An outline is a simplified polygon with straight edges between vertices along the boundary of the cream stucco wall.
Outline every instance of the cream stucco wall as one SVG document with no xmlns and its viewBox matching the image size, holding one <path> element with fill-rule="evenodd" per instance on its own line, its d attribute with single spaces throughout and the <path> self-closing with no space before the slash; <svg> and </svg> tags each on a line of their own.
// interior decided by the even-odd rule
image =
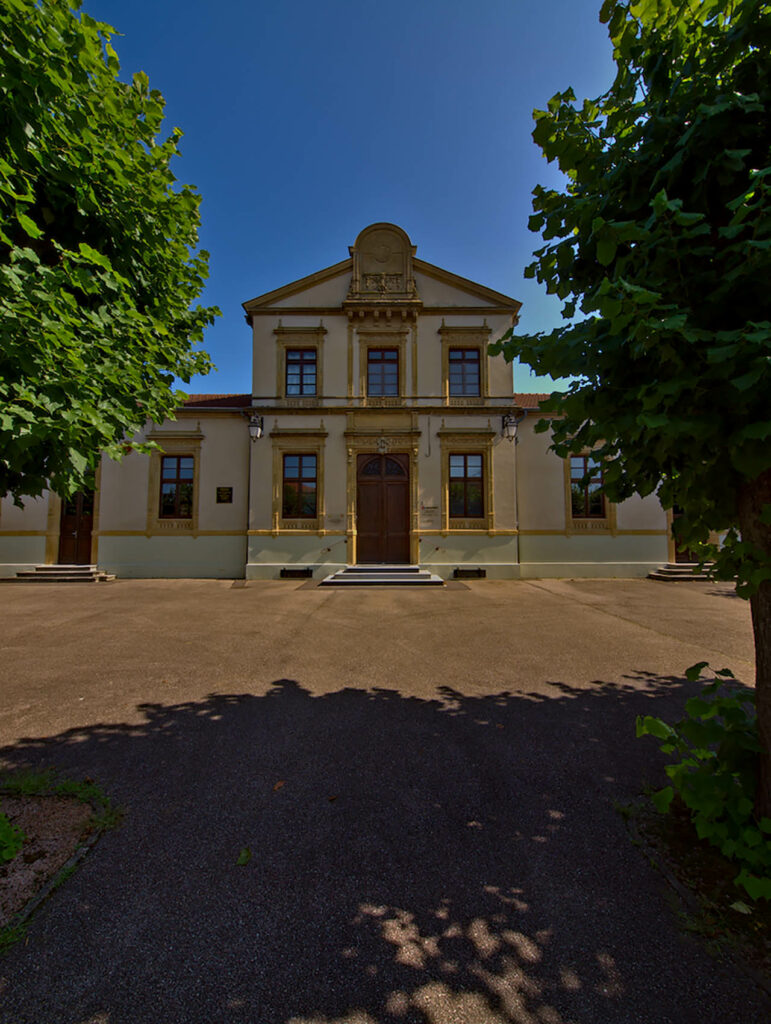
<svg viewBox="0 0 771 1024">
<path fill-rule="evenodd" d="M 322 307 L 340 307 L 346 297 L 350 281 L 350 271 L 339 274 L 319 284 L 312 285 L 301 292 L 277 299 L 272 305 L 279 309 L 285 308 L 292 309 L 305 306 Z"/>
<path fill-rule="evenodd" d="M 19 571 L 33 569 L 35 565 L 46 563 L 47 537 L 50 530 L 49 521 L 49 496 L 47 493 L 40 497 L 34 498 L 23 498 L 23 507 L 17 507 L 11 499 L 7 497 L 0 499 L 0 578 L 13 576 Z"/>
<path fill-rule="evenodd" d="M 667 560 L 667 517 L 655 496 L 635 497 L 615 506 L 613 525 L 584 536 L 571 530 L 564 461 L 549 450 L 550 433 L 536 434 L 534 428 L 539 416 L 533 413 L 520 427 L 520 443 L 517 448 L 517 488 L 519 512 L 521 572 L 523 577 L 564 576 L 644 576 Z"/>
<path fill-rule="evenodd" d="M 134 440 L 154 439 L 167 454 L 189 454 L 190 437 L 195 436 L 197 467 L 195 523 L 158 523 L 159 483 L 152 484 L 151 462 L 160 458 L 131 451 L 119 462 L 103 459 L 100 468 L 92 536 L 92 552 L 100 568 L 124 577 L 138 576 L 243 577 L 246 558 L 246 538 L 250 445 L 246 419 L 237 412 L 180 412 L 177 420 L 157 425 L 149 424 Z M 12 576 L 21 569 L 56 560 L 58 550 L 60 501 L 52 495 L 26 502 L 22 511 L 5 498 L 0 515 L 0 576 Z M 217 503 L 217 488 L 232 487 L 232 503 Z"/>
<path fill-rule="evenodd" d="M 667 558 L 667 521 L 655 497 L 634 498 L 613 509 L 604 522 L 575 522 L 570 515 L 564 462 L 548 450 L 549 435 L 534 434 L 535 411 L 522 422 L 517 446 L 501 438 L 501 419 L 514 405 L 511 367 L 500 357 L 488 357 L 486 348 L 513 323 L 519 303 L 419 260 L 405 233 L 391 225 L 374 225 L 362 232 L 348 260 L 244 304 L 252 324 L 252 400 L 255 414 L 263 417 L 263 437 L 250 444 L 246 418 L 235 408 L 186 408 L 174 422 L 147 426 L 139 438 L 155 440 L 168 454 L 193 454 L 196 468 L 194 514 L 188 521 L 162 519 L 158 516 L 160 455 L 128 454 L 121 463 L 101 462 L 93 551 L 100 567 L 121 576 L 201 576 L 275 578 L 285 566 L 308 564 L 318 578 L 356 559 L 357 527 L 356 456 L 377 451 L 407 454 L 410 468 L 409 509 L 411 557 L 449 579 L 456 566 L 483 566 L 492 579 L 554 575 L 644 575 Z M 5 500 L 0 509 L 0 575 L 57 556 L 59 504 L 54 495 L 18 510 Z M 282 520 L 282 455 L 306 451 L 318 454 L 318 516 L 312 521 Z M 484 454 L 484 516 L 466 521 L 450 518 L 447 504 L 449 455 L 459 451 Z M 450 347 L 479 347 L 486 386 L 479 396 L 449 396 L 446 378 Z M 366 387 L 366 347 L 399 349 L 399 396 L 369 396 Z M 285 396 L 285 350 L 316 346 L 318 395 Z M 217 488 L 232 488 L 232 504 L 217 503 Z"/>
<path fill-rule="evenodd" d="M 0 534 L 13 533 L 20 530 L 29 531 L 46 531 L 48 508 L 48 498 L 47 494 L 40 497 L 23 499 L 23 507 L 17 507 L 9 496 L 0 500 Z"/>
<path fill-rule="evenodd" d="M 97 529 L 99 566 L 122 576 L 146 576 L 243 577 L 245 560 L 250 446 L 246 420 L 236 412 L 182 411 L 176 420 L 157 425 L 149 423 L 135 441 L 152 440 L 167 454 L 197 454 L 196 509 L 192 523 L 158 522 L 159 485 L 151 463 L 160 456 L 131 452 L 119 463 L 102 460 L 99 513 Z M 232 487 L 232 503 L 217 503 L 217 488 Z"/>
<path fill-rule="evenodd" d="M 444 280 L 439 280 L 431 274 L 416 269 L 414 274 L 419 294 L 425 306 L 430 307 L 479 306 L 481 310 L 491 305 L 490 301 L 473 292 L 461 288 Z"/>
</svg>

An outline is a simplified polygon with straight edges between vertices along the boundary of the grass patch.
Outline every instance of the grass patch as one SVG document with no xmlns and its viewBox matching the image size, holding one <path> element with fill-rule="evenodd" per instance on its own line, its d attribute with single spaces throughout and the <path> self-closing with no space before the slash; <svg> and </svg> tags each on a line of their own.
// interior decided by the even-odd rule
<svg viewBox="0 0 771 1024">
<path fill-rule="evenodd" d="M 95 810 L 89 822 L 89 830 L 99 832 L 117 827 L 122 822 L 123 810 L 115 806 L 98 783 L 88 778 L 82 781 L 71 780 L 63 776 L 54 767 L 41 770 L 19 769 L 12 772 L 0 773 L 0 794 L 18 797 L 51 796 L 69 797 L 91 805 Z"/>
<path fill-rule="evenodd" d="M 12 924 L 0 929 L 0 956 L 26 936 L 27 922 L 19 924 Z"/>
<path fill-rule="evenodd" d="M 29 919 L 38 904 L 56 890 L 73 874 L 89 846 L 93 843 L 101 832 L 118 827 L 122 820 L 123 809 L 116 806 L 93 779 L 78 781 L 67 778 L 54 768 L 41 770 L 22 769 L 0 773 L 0 795 L 23 800 L 51 797 L 62 797 L 76 800 L 91 807 L 92 813 L 85 824 L 85 828 L 69 862 L 57 872 L 49 876 L 42 888 L 42 895 L 34 896 L 30 904 L 0 929 L 0 956 L 25 937 Z M 6 859 L 6 868 L 12 871 L 15 858 Z"/>
</svg>

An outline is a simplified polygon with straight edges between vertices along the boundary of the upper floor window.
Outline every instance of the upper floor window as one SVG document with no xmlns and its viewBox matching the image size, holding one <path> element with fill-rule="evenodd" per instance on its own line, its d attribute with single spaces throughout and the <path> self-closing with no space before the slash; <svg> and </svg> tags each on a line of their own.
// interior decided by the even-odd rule
<svg viewBox="0 0 771 1024">
<path fill-rule="evenodd" d="M 602 462 L 594 456 L 586 455 L 584 456 L 571 456 L 570 463 L 571 514 L 573 519 L 601 519 L 606 517 L 606 505 L 605 498 L 601 491 L 603 481 Z"/>
<path fill-rule="evenodd" d="M 449 396 L 477 396 L 481 395 L 480 386 L 480 352 L 478 348 L 449 348 Z"/>
<path fill-rule="evenodd" d="M 159 518 L 191 519 L 193 515 L 194 473 L 194 456 L 162 456 L 161 461 L 161 476 Z"/>
<path fill-rule="evenodd" d="M 377 349 L 369 348 L 367 352 L 367 395 L 372 396 L 397 396 L 399 392 L 399 353 L 397 349 Z"/>
<path fill-rule="evenodd" d="M 317 518 L 317 458 L 315 454 L 284 454 L 283 459 L 282 518 Z"/>
<path fill-rule="evenodd" d="M 286 396 L 316 395 L 317 391 L 317 354 L 316 349 L 288 349 L 286 353 Z"/>
<path fill-rule="evenodd" d="M 483 483 L 483 455 L 479 453 L 449 454 L 449 517 L 454 518 L 483 518 L 484 512 Z"/>
</svg>

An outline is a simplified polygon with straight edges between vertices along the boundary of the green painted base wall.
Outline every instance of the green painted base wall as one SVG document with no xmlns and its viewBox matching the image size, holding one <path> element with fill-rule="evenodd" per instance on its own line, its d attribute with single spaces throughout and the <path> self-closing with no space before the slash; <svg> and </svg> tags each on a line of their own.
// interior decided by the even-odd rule
<svg viewBox="0 0 771 1024">
<path fill-rule="evenodd" d="M 312 567 L 314 579 L 322 579 L 345 567 L 347 552 L 347 537 L 337 535 L 322 537 L 310 534 L 293 536 L 289 535 L 249 537 L 249 559 L 245 571 L 246 579 L 279 579 L 282 567 Z"/>
<path fill-rule="evenodd" d="M 667 537 L 663 535 L 572 536 L 525 536 L 520 537 L 521 578 L 581 578 L 644 577 L 667 561 L 668 550 Z"/>
<path fill-rule="evenodd" d="M 99 568 L 120 578 L 243 578 L 246 559 L 246 537 L 206 537 L 100 537 L 98 562 Z"/>
<path fill-rule="evenodd" d="M 13 577 L 19 571 L 34 569 L 36 565 L 45 563 L 45 554 L 46 538 L 42 536 L 30 536 L 24 537 L 0 535 L 0 578 Z"/>
<path fill-rule="evenodd" d="M 667 561 L 667 537 L 662 535 L 576 536 L 549 535 L 520 536 L 454 535 L 421 537 L 419 565 L 449 581 L 458 567 L 477 567 L 485 569 L 487 579 L 643 577 Z M 313 578 L 320 579 L 347 565 L 345 537 L 290 536 L 280 535 L 276 537 L 253 537 L 249 539 L 250 558 L 246 568 L 246 579 L 279 579 L 281 568 L 306 565 L 313 568 Z"/>
</svg>

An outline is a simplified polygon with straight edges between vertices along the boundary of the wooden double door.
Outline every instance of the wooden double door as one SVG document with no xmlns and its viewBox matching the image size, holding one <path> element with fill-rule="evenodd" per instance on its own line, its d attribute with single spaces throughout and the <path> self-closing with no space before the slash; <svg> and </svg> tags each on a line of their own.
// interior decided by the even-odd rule
<svg viewBox="0 0 771 1024">
<path fill-rule="evenodd" d="M 699 558 L 698 554 L 686 547 L 680 546 L 675 540 L 675 563 L 687 563 L 692 564 L 698 562 Z M 675 505 L 672 511 L 673 522 L 682 515 L 682 511 L 679 507 Z"/>
<path fill-rule="evenodd" d="M 90 564 L 94 507 L 94 491 L 77 492 L 62 502 L 58 558 L 59 564 Z"/>
<path fill-rule="evenodd" d="M 374 564 L 410 564 L 410 511 L 409 456 L 405 454 L 358 454 L 357 466 L 357 563 Z"/>
</svg>

